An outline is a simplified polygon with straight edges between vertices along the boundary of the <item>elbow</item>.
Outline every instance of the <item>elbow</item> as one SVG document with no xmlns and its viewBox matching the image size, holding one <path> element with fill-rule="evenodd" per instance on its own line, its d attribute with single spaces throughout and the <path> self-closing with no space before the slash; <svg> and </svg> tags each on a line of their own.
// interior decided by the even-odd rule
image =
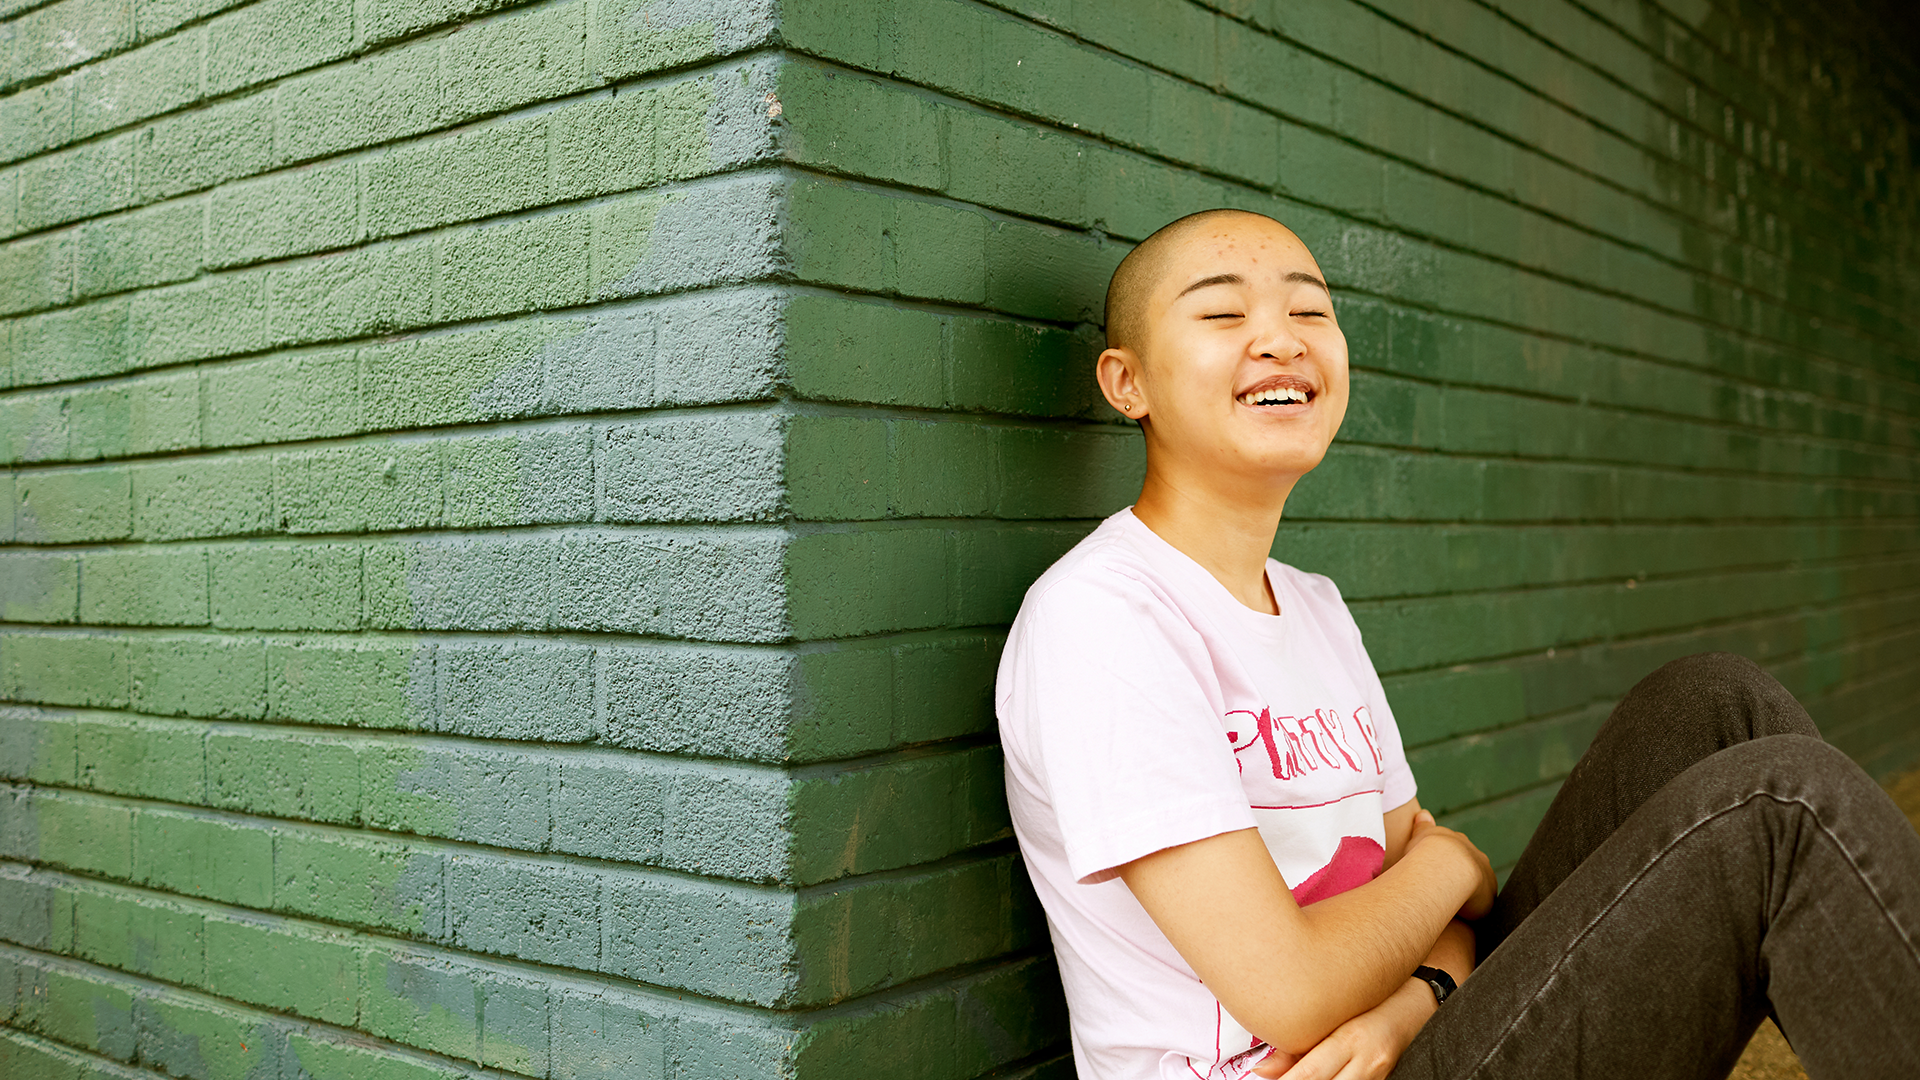
<svg viewBox="0 0 1920 1080">
<path fill-rule="evenodd" d="M 1345 1018 L 1334 1017 L 1330 1002 L 1294 999 L 1289 1001 L 1252 1004 L 1245 1014 L 1229 1005 L 1225 1005 L 1226 1011 L 1245 1026 L 1249 1032 L 1277 1050 L 1296 1057 L 1302 1056 L 1326 1038 Z M 1304 995 L 1310 998 L 1318 995 Z"/>
</svg>

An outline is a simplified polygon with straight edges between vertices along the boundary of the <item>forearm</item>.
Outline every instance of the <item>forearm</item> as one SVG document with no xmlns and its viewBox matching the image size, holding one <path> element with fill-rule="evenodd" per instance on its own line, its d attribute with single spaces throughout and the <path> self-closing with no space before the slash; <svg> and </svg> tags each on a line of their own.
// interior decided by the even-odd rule
<svg viewBox="0 0 1920 1080">
<path fill-rule="evenodd" d="M 1384 1002 L 1405 984 L 1415 966 L 1433 962 L 1461 980 L 1472 967 L 1472 932 L 1454 918 L 1476 883 L 1457 860 L 1446 860 L 1438 847 L 1413 851 L 1372 882 L 1299 910 L 1307 931 L 1284 981 L 1286 1001 L 1259 1019 L 1272 1027 L 1265 1032 L 1243 1017 L 1242 1022 L 1273 1045 L 1291 1053 L 1305 1052 L 1343 1022 Z"/>
</svg>

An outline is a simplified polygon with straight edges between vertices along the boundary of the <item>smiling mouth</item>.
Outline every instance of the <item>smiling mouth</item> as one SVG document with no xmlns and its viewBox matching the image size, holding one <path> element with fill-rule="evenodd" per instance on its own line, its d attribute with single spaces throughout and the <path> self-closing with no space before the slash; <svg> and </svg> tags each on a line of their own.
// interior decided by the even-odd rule
<svg viewBox="0 0 1920 1080">
<path fill-rule="evenodd" d="M 1288 379 L 1257 387 L 1239 395 L 1236 399 L 1239 403 L 1253 408 L 1279 407 L 1309 404 L 1315 396 L 1315 391 L 1302 380 Z"/>
</svg>

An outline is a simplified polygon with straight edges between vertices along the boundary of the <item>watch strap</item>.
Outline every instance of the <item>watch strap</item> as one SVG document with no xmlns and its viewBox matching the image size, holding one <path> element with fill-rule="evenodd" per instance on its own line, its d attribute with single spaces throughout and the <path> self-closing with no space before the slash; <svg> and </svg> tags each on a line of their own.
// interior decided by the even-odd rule
<svg viewBox="0 0 1920 1080">
<path fill-rule="evenodd" d="M 1445 971 L 1434 967 L 1422 965 L 1415 969 L 1414 976 L 1427 983 L 1435 996 L 1437 1005 L 1442 1004 L 1458 988 L 1455 980 Z"/>
</svg>

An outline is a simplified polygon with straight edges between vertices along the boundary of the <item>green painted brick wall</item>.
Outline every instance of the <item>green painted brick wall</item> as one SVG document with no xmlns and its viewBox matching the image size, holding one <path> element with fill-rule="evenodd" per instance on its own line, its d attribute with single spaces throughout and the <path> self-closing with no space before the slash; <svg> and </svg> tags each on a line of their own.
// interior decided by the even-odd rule
<svg viewBox="0 0 1920 1080">
<path fill-rule="evenodd" d="M 1133 242 L 1180 213 L 1224 203 L 1274 213 L 1312 244 L 1335 287 L 1355 366 L 1355 402 L 1335 452 L 1296 494 L 1275 553 L 1341 582 L 1382 671 L 1430 804 L 1508 863 L 1612 700 L 1664 658 L 1710 648 L 1753 655 L 1803 697 L 1832 740 L 1882 775 L 1920 760 L 1920 424 L 1914 163 L 1920 68 L 1874 0 L 1805 11 L 1776 0 L 64 0 L 0 0 L 0 1076 L 293 1080 L 1031 1078 L 1070 1076 L 1056 979 L 1009 833 L 989 700 L 999 642 L 1030 579 L 1135 490 L 1141 445 L 1088 378 L 1105 276 Z"/>
</svg>

